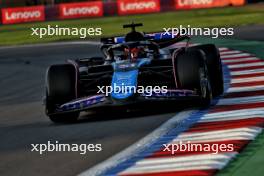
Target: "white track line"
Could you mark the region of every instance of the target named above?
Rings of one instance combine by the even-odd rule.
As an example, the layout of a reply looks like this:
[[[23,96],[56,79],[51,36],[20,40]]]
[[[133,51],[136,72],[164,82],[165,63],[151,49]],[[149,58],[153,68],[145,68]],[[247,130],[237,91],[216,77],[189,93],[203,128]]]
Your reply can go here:
[[[229,58],[235,58],[247,56],[253,56],[251,54],[245,53],[242,53],[238,54],[234,54],[221,56],[221,60],[222,58],[223,60]]]
[[[234,87],[230,87],[227,91],[227,93],[237,92],[241,92],[241,91],[245,92],[243,91],[247,92],[251,91],[264,90],[264,85],[259,85],[257,86],[248,86]]]
[[[239,62],[248,61],[258,61],[262,60],[256,57],[254,57],[248,56],[250,57],[240,58],[242,59],[237,59],[223,60],[221,61],[227,65]]]
[[[176,167],[180,166],[183,162],[194,162],[202,160],[200,159],[204,159],[208,157],[212,158],[213,160],[215,155],[217,158],[220,158],[216,156],[217,155],[209,154],[201,154],[196,157],[193,157],[193,158],[189,156],[183,157],[174,157],[170,159],[171,158],[147,158],[141,161],[138,161],[136,164],[136,165],[141,166],[155,165],[173,164],[179,164]],[[219,157],[221,158],[222,158],[221,156]],[[224,158],[226,158],[225,156]],[[201,157],[198,157],[199,156]]]
[[[250,70],[238,71],[234,71],[230,72],[230,75],[233,76],[243,75],[248,74],[263,73],[264,73],[264,69],[252,69]]]
[[[259,102],[264,102],[264,95],[260,96],[250,96],[246,97],[232,98],[224,98],[219,100],[216,105],[227,105],[242,104],[252,103]]]
[[[239,62],[248,61],[261,61],[259,58],[255,57],[248,57],[239,59],[226,60],[222,60],[222,62],[226,64],[226,65]]]
[[[255,114],[264,113],[264,108],[251,108],[253,109],[248,109],[234,110],[230,111],[216,112],[210,112],[209,114],[205,114],[202,118],[217,116],[227,116],[225,117],[232,116],[236,116],[246,114],[252,114],[250,115]]]
[[[206,136],[221,134],[232,134],[230,133],[237,134],[243,134],[243,131],[246,134],[254,134],[258,133],[262,131],[262,128],[258,127],[245,127],[243,128],[236,128],[232,129],[218,130],[203,132],[185,132],[179,135],[175,140],[181,139],[186,138],[184,139],[189,139],[191,140],[192,138]]]
[[[171,171],[169,172],[178,171],[199,170],[215,169],[219,169],[223,168],[230,159],[234,157],[237,153],[238,152],[229,152],[231,153],[217,154],[218,155],[210,154],[204,154],[188,156],[180,157],[162,158],[158,158],[144,159],[140,161],[136,162],[136,163],[133,167],[129,168],[124,171],[120,173],[120,175],[124,175],[135,174],[145,173],[145,174],[158,172],[159,173],[166,172]]]
[[[219,52],[229,51],[231,50],[225,47],[221,47],[217,49],[219,50]]]
[[[240,83],[253,82],[260,81],[264,81],[264,76],[260,76],[252,77],[249,76],[249,78],[239,78],[231,79],[231,84],[234,83]]]
[[[234,133],[230,134],[231,133],[218,134],[207,136],[195,137],[194,139],[193,137],[189,138],[182,138],[184,139],[179,138],[176,140],[170,143],[171,144],[179,144],[179,141],[177,140],[180,140],[180,142],[185,143],[190,142],[194,144],[195,143],[214,143],[226,141],[243,140],[251,140],[255,139],[257,133],[254,134],[245,132],[236,132],[238,133]]]
[[[247,109],[238,110],[234,112],[235,111],[223,112],[211,113],[203,115],[201,118],[202,119],[209,119],[223,117],[230,118],[238,116],[244,116],[248,115],[249,116],[253,115],[264,114],[264,108],[253,108],[255,109],[250,109],[250,111]]]
[[[214,169],[218,169],[224,167],[224,163],[221,159],[219,162],[219,155],[215,155],[217,156],[209,156],[212,158],[208,160],[208,158],[204,160],[199,159],[198,161],[192,160],[188,161],[182,160],[184,161],[174,161],[175,158],[173,158],[166,159],[166,162],[163,162],[164,158],[161,159],[159,158],[152,159],[152,162],[147,163],[149,164],[144,163],[145,160],[140,161],[143,163],[137,163],[133,166],[120,173],[120,175],[126,175],[142,173],[146,174],[156,172],[176,171],[191,170],[199,168],[200,169],[209,168]],[[227,161],[230,158],[226,158]],[[186,158],[188,157],[184,156],[186,160]]]
[[[200,119],[199,122],[214,122],[221,121],[234,120],[238,120],[249,119],[258,117],[259,118],[264,118],[264,114],[260,113],[256,113],[252,115],[251,114],[249,115],[245,115],[229,116],[216,116],[204,118]]]
[[[262,130],[251,132],[244,131],[240,129],[236,132],[229,132],[229,130],[226,130],[226,132],[221,132],[213,134],[207,134],[205,135],[201,134],[198,136],[193,137],[193,136],[188,137],[184,136],[180,136],[171,143],[179,143],[179,141],[184,142],[190,141],[192,143],[204,143],[213,141],[216,143],[221,141],[225,141],[228,139],[224,137],[230,137],[230,139],[235,140],[252,140],[256,137],[257,133],[258,135],[261,131]],[[250,129],[249,127],[248,129]]]
[[[264,64],[264,62],[260,60],[259,62],[252,63],[242,64],[228,65],[227,64],[228,68],[232,68],[230,69],[235,68],[240,68],[254,66],[263,66]]]
[[[241,51],[235,50],[230,50],[228,51],[220,51],[220,54],[221,56],[225,55],[229,55],[243,53]]]
[[[216,142],[231,140],[251,140],[255,138],[257,134],[259,134],[262,130],[263,129],[258,127],[252,126],[248,126],[250,127],[244,127],[229,129],[222,130],[218,130],[203,132],[185,132],[181,134],[169,142],[168,144],[179,144],[179,142],[183,142],[184,143],[189,141],[192,143],[197,143]],[[165,142],[172,138],[170,137],[162,137],[160,143]],[[227,120],[229,119],[225,119],[225,121]],[[227,138],[224,137],[229,137]]]

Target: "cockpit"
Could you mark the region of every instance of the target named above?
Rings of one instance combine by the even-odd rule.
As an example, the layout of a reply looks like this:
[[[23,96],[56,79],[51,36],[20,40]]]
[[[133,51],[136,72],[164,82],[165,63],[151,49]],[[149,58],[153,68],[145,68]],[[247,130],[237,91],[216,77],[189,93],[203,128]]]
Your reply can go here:
[[[120,60],[128,60],[135,61],[139,59],[146,58],[154,59],[159,53],[159,46],[154,43],[147,41],[140,41],[136,42],[129,42],[121,44],[117,44],[112,46],[108,49],[109,59],[117,61]]]

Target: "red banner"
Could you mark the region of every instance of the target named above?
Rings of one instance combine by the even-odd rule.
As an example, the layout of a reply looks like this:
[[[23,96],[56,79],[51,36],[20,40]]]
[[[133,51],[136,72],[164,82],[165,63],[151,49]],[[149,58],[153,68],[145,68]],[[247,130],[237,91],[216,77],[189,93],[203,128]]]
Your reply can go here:
[[[72,18],[89,17],[99,17],[103,16],[103,2],[99,1],[95,1],[93,2],[87,2],[75,3],[71,3],[59,4],[59,18],[62,19]]]
[[[118,9],[118,14],[121,15],[138,14],[146,13],[159,12],[160,10],[160,0],[119,0],[117,1]]]
[[[178,9],[187,9],[204,8],[220,7],[232,5],[235,6],[243,5],[245,4],[245,0],[175,0],[175,8]]]
[[[5,24],[9,24],[20,23],[38,21],[44,21],[45,19],[45,13],[44,6],[33,6],[31,7],[10,8],[6,8],[2,9],[2,23]]]

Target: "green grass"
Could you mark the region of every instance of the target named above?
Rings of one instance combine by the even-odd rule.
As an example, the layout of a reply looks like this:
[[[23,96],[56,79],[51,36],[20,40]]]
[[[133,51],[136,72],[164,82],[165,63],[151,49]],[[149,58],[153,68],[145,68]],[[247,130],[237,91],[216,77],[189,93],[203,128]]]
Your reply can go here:
[[[146,32],[161,31],[166,27],[177,27],[180,25],[186,26],[191,24],[191,27],[207,27],[234,26],[256,24],[264,24],[264,10],[263,6],[244,6],[242,7],[232,7],[224,8],[206,9],[187,11],[168,12],[164,13],[143,15],[116,17],[97,18],[89,19],[80,19],[61,21],[52,21],[48,22],[34,23],[11,25],[6,25],[0,26],[0,45],[13,45],[33,43],[39,43],[55,41],[74,40],[80,40],[78,36],[51,36],[40,39],[36,36],[31,36],[31,27],[47,27],[47,25],[53,26],[58,25],[61,27],[75,27],[79,28],[84,27],[102,27],[103,36],[107,36],[123,34],[128,31],[122,29],[121,25],[132,21],[145,23],[141,30]],[[90,40],[95,38],[90,36],[85,40]]]
[[[264,165],[264,133],[261,133],[254,141],[250,143],[242,153],[236,158],[224,169],[218,173],[218,176],[231,176],[229,175],[236,176],[245,176],[249,175],[256,176],[263,176],[264,170],[263,163]]]

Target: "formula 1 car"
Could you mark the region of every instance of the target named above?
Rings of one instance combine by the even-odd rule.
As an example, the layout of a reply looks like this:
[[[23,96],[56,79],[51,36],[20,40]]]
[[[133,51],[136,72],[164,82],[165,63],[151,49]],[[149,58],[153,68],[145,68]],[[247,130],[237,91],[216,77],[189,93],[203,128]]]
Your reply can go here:
[[[80,112],[88,110],[95,107],[127,105],[140,102],[169,101],[178,102],[182,100],[190,101],[195,100],[203,107],[209,106],[213,97],[220,96],[223,92],[223,81],[222,66],[218,49],[212,44],[208,44],[189,47],[189,36],[173,36],[167,33],[160,33],[146,34],[136,31],[136,27],[143,25],[131,23],[122,27],[133,29],[123,37],[116,37],[102,38],[101,51],[105,57],[93,57],[74,60],[68,60],[68,63],[57,65],[52,65],[47,69],[46,80],[45,112],[53,122],[72,122],[77,120]],[[177,47],[177,43],[187,39],[186,46]],[[110,88],[111,92],[105,92],[106,88]],[[160,91],[158,87],[164,87]],[[139,87],[143,88],[139,92]],[[147,89],[153,87],[155,89]]]

